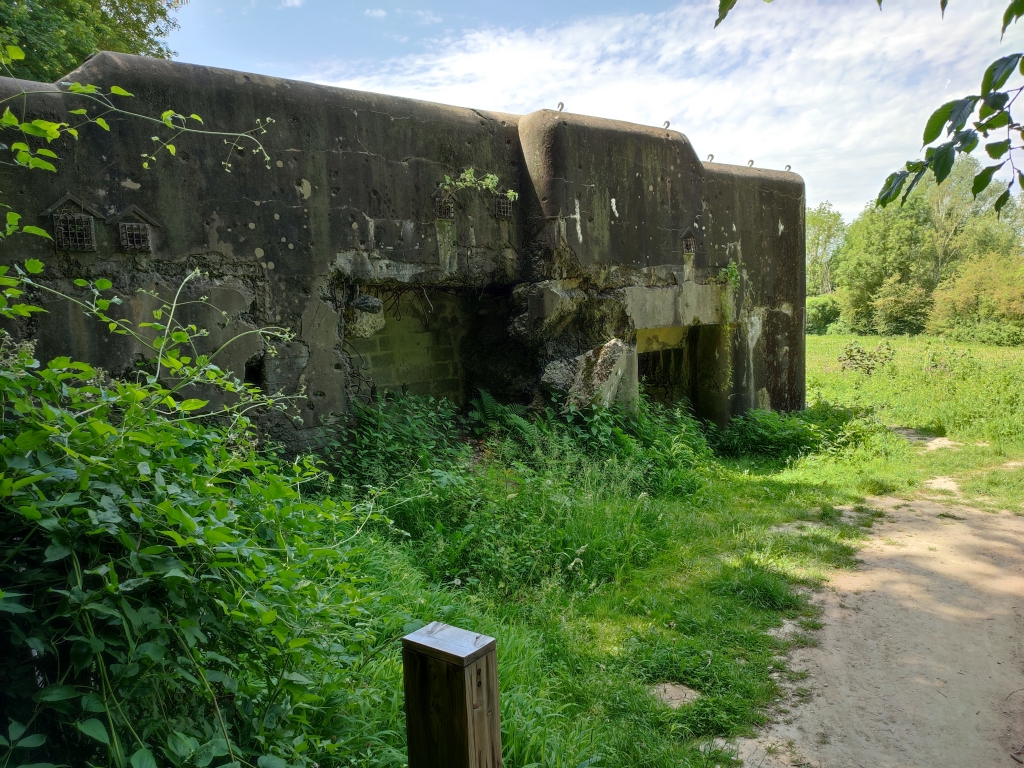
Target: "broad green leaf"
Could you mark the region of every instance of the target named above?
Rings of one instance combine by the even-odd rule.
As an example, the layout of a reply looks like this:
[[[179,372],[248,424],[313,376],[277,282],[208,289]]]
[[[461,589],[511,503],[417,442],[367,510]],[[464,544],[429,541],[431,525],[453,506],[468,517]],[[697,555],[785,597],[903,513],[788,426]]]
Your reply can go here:
[[[157,764],[151,751],[146,748],[139,748],[132,756],[130,761],[132,768],[157,768]]]
[[[932,159],[932,166],[937,182],[940,183],[946,179],[951,171],[955,160],[956,154],[955,149],[951,143],[946,143],[937,147]]]
[[[1010,114],[1006,111],[1001,111],[979,125],[979,129],[983,131],[988,132],[1007,126],[1010,122]]]
[[[887,178],[876,200],[877,205],[884,207],[898,197],[906,179],[910,174],[906,171],[902,170],[893,173]]]
[[[923,136],[923,145],[928,145],[937,139],[941,134],[943,128],[949,119],[950,114],[957,101],[950,101],[938,108],[931,116],[927,122]]]
[[[30,749],[38,747],[42,745],[46,742],[46,736],[42,734],[37,733],[26,737],[18,741],[16,748]]]
[[[176,149],[175,145],[171,144],[167,144],[166,147],[167,151],[173,156],[177,155],[176,154]]]
[[[999,159],[1009,151],[1010,143],[1009,139],[1004,141],[986,144],[986,153],[993,159]]]
[[[112,283],[109,279],[101,278],[96,280],[94,284],[97,290],[101,291],[110,289],[112,287]]]
[[[1024,15],[1024,0],[1013,0],[1008,5],[1004,13],[1001,32],[1004,33],[1011,23],[1015,22],[1019,18]]]
[[[954,103],[951,109],[949,117],[949,127],[947,133],[951,135],[963,128],[972,113],[979,99],[978,97],[970,96],[959,100]]]
[[[8,735],[12,743],[20,739],[26,730],[26,726],[12,719],[10,723]]]
[[[1009,94],[1002,92],[996,92],[986,95],[979,110],[979,119],[984,120],[996,112],[1003,109],[1009,100]]]
[[[997,89],[1001,88],[1021,60],[1022,56],[1019,52],[1001,58],[991,64],[985,72],[982,83],[982,94],[986,95]]]
[[[78,697],[80,694],[73,686],[61,685],[54,685],[46,688],[39,692],[34,698],[38,701],[62,701]]]
[[[0,119],[0,125],[3,125],[13,127],[19,125],[19,120],[12,112],[9,107],[6,107]],[[12,149],[18,149],[17,144],[13,144]]]
[[[34,169],[46,170],[52,172],[56,172],[56,167],[51,163],[36,157],[29,158],[29,168]]]
[[[1005,190],[996,201],[994,205],[994,209],[998,214],[1002,209],[1006,205],[1010,198],[1010,189]]]
[[[44,263],[37,259],[27,259],[24,265],[26,271],[30,274],[39,274],[43,272],[44,267]]]
[[[95,123],[101,128],[107,131],[110,130],[109,126],[105,119],[101,117],[95,118]]]
[[[719,0],[719,13],[714,25],[716,27],[724,21],[729,12],[735,7],[737,0]]]
[[[45,558],[44,562],[52,562],[60,560],[70,555],[72,551],[70,547],[62,544],[52,544],[45,549]]]
[[[168,736],[167,745],[172,752],[182,759],[188,759],[198,749],[199,745],[198,741],[193,738],[176,731],[174,731]]]
[[[21,48],[16,45],[7,45],[6,48],[7,55],[12,61],[25,60],[25,55]]]
[[[15,614],[23,614],[32,612],[31,609],[16,602],[13,602],[7,599],[0,600],[0,611]]]
[[[260,757],[257,762],[258,768],[287,768],[287,764],[285,760],[277,756],[265,755]]]
[[[119,86],[112,86],[110,89],[110,93],[114,95],[122,96],[127,97],[132,97],[133,94]]]
[[[207,400],[203,400],[191,398],[183,401],[178,406],[181,411],[192,411],[200,409],[206,406],[210,402]]]
[[[271,624],[276,620],[277,616],[277,612],[272,610],[268,611],[260,612],[260,617],[262,625],[267,625]]]
[[[83,733],[100,742],[109,745],[110,742],[106,727],[100,720],[93,718],[76,723],[76,727]]]
[[[22,227],[21,231],[26,234],[30,234],[52,240],[52,236],[46,231],[34,225],[29,225]]]
[[[36,154],[39,155],[57,159],[58,155],[52,151],[46,148],[39,148],[36,150]]]

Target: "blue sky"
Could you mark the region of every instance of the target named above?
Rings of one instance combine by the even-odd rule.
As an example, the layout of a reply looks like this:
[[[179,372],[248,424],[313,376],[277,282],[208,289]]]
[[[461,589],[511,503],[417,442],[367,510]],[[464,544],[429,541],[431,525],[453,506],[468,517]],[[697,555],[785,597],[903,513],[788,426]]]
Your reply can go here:
[[[689,137],[701,158],[713,153],[717,161],[781,168],[788,164],[807,181],[809,204],[830,200],[850,219],[874,196],[888,172],[919,153],[921,131],[930,112],[941,103],[978,89],[981,73],[992,60],[1024,45],[1024,26],[1017,26],[999,41],[1000,16],[1007,0],[952,0],[943,19],[936,0],[886,0],[880,13],[874,0],[742,0],[724,24],[714,29],[717,1],[615,3],[605,0],[572,3],[531,0],[472,2],[465,0],[354,3],[329,0],[193,0],[177,14],[181,27],[168,41],[184,61],[494,110],[523,113],[564,102],[568,111],[658,125],[666,120]]]

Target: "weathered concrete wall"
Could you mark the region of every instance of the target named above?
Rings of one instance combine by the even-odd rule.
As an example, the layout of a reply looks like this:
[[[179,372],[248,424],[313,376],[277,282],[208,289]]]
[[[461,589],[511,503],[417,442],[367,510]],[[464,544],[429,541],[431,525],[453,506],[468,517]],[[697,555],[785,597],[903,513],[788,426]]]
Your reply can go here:
[[[690,398],[702,414],[717,420],[755,405],[790,410],[803,405],[804,190],[797,175],[701,163],[685,136],[677,132],[548,111],[521,117],[104,52],[66,79],[128,89],[133,110],[157,116],[166,108],[202,115],[208,126],[248,130],[259,117],[275,120],[263,140],[272,159],[269,170],[253,155],[231,157],[231,174],[223,171],[226,147],[220,141],[190,137],[179,140],[177,157],[161,159],[157,170],[143,171],[139,155],[150,148],[151,125],[125,119],[52,147],[61,157],[58,175],[2,167],[0,178],[5,200],[29,222],[52,230],[52,207],[69,193],[95,221],[95,251],[60,251],[38,238],[16,238],[0,249],[3,263],[34,256],[47,262],[46,278],[72,292],[72,279],[108,277],[125,297],[139,289],[170,288],[196,266],[209,275],[196,289],[229,313],[235,328],[269,323],[294,328],[297,340],[270,358],[254,344],[231,353],[226,366],[271,389],[304,387],[303,426],[275,425],[285,440],[347,409],[349,398],[374,386],[464,399],[480,386],[506,398],[533,398],[546,370],[568,370],[593,348],[619,338],[655,395]],[[39,339],[43,355],[68,354],[92,360],[117,373],[132,367],[141,353],[63,306],[22,329]],[[471,166],[520,194],[509,215],[500,215],[492,195],[468,190],[456,194],[453,220],[438,219],[438,182]],[[59,119],[82,104],[51,86],[32,84],[27,106],[31,115]],[[152,251],[124,251],[117,245],[119,220],[147,225],[152,235]],[[145,303],[134,299],[124,311],[140,318]],[[721,275],[731,262],[739,271],[732,282]],[[0,80],[0,94],[16,90],[15,82]],[[199,314],[196,321],[212,327],[219,318]]]

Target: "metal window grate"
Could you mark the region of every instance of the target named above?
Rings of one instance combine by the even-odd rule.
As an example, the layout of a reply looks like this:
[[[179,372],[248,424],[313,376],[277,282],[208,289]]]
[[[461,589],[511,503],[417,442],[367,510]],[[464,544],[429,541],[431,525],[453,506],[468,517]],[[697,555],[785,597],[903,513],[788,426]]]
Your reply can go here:
[[[436,215],[439,220],[454,220],[454,201],[441,198],[438,198],[436,201]]]
[[[696,251],[696,238],[691,235],[683,238],[683,253],[688,254],[694,254]]]
[[[147,252],[151,251],[151,245],[150,230],[148,225],[140,223],[119,223],[119,236],[121,249],[124,251],[142,251]]]
[[[495,217],[499,219],[512,219],[513,213],[513,201],[505,196],[497,196],[495,199]]]
[[[55,245],[58,250],[77,251],[96,251],[94,218],[88,215],[65,212],[54,214]]]

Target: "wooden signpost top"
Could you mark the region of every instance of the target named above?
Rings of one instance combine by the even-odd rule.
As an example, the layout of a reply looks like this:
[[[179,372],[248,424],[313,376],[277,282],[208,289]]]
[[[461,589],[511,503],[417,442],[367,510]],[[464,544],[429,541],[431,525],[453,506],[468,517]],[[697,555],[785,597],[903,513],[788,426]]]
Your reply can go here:
[[[466,667],[496,648],[495,638],[461,629],[441,622],[433,622],[402,638],[404,648],[435,658],[450,664]]]

